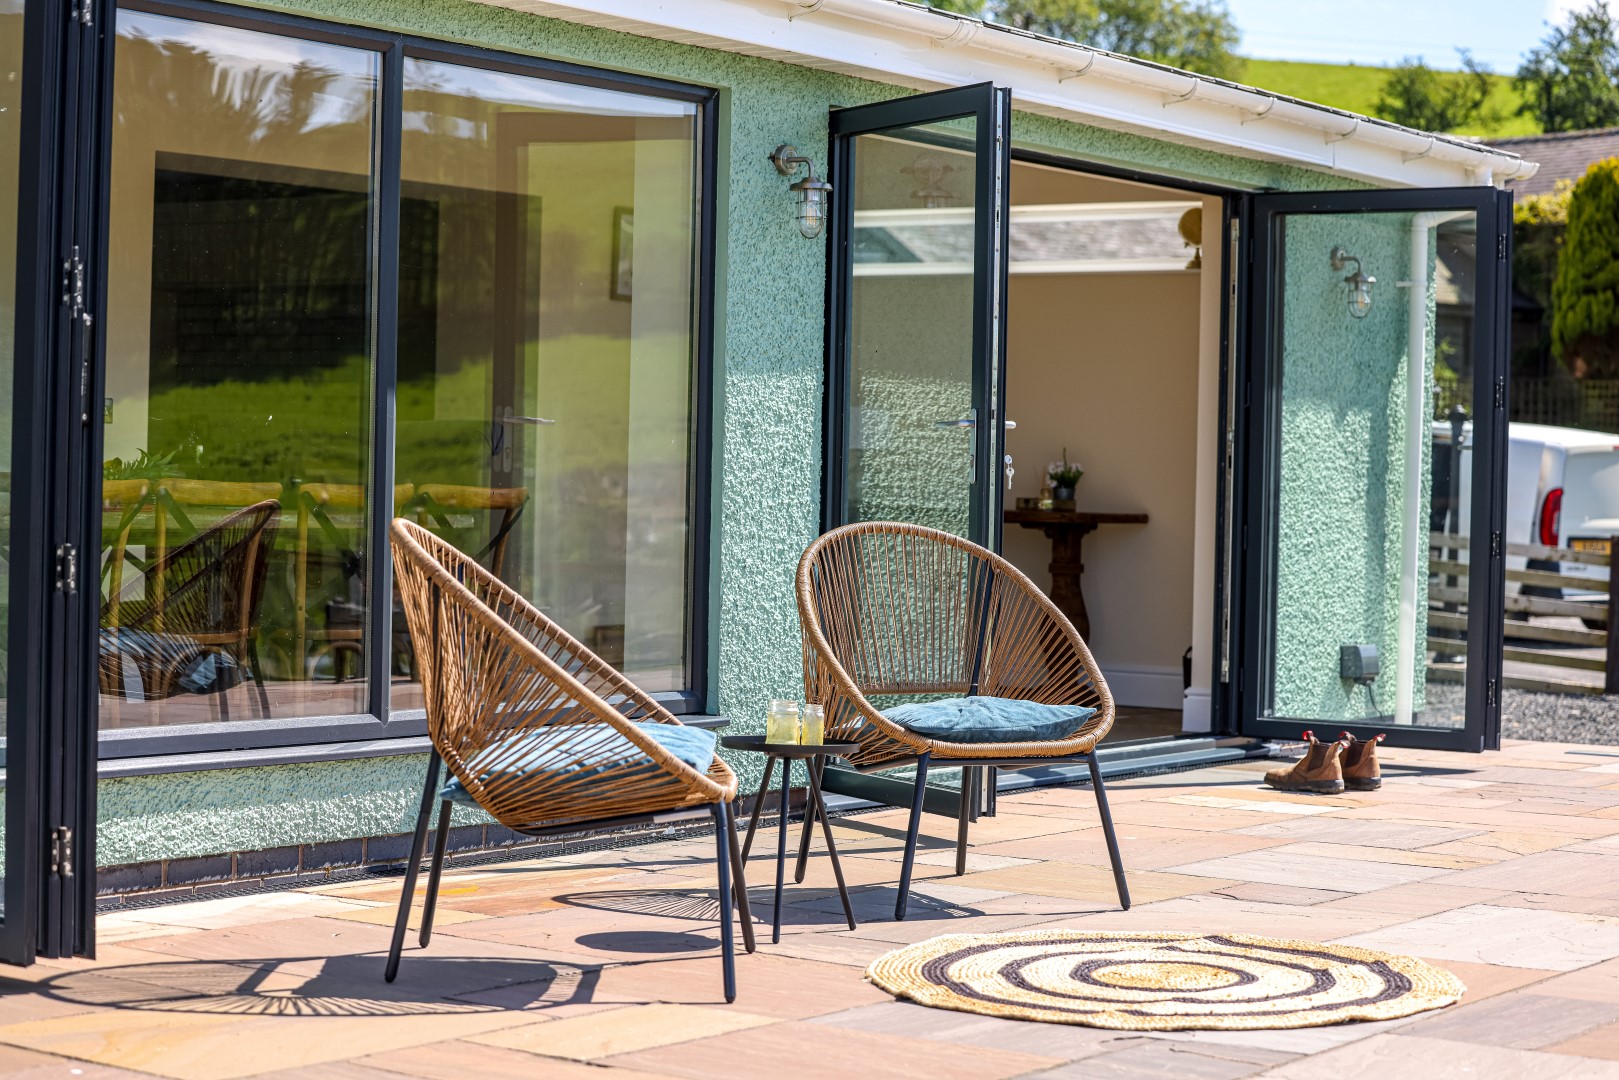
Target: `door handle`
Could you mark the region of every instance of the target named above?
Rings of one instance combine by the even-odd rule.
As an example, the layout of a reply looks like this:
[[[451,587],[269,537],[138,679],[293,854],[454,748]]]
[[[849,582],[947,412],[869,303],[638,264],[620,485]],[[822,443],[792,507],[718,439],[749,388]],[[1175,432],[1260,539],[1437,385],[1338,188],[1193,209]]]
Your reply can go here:
[[[503,423],[537,426],[544,425],[551,425],[557,422],[553,419],[530,416],[509,415],[501,418]]]
[[[937,421],[934,426],[939,429],[972,428],[976,426],[976,420],[969,418]],[[1003,427],[1007,430],[1013,430],[1017,429],[1017,422],[1010,420],[1004,420]]]

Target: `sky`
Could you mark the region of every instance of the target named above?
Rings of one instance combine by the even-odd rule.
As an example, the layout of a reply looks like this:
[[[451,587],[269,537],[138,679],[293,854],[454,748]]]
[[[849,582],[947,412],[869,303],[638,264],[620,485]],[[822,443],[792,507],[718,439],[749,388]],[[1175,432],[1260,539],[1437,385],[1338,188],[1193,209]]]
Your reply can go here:
[[[1546,34],[1548,22],[1561,22],[1571,9],[1586,6],[1590,0],[1225,0],[1243,36],[1242,54],[1256,58],[1390,65],[1408,56],[1422,56],[1430,66],[1457,68],[1456,47],[1471,49],[1475,58],[1501,73],[1515,70],[1523,54]],[[1619,14],[1619,0],[1606,0],[1612,10]]]

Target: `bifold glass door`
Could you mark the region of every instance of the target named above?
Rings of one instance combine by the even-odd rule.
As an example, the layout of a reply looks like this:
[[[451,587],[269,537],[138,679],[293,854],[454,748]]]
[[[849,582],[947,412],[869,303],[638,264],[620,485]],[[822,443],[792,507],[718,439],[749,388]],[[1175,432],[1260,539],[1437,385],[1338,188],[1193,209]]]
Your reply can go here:
[[[1387,733],[1396,744],[1479,750],[1498,739],[1503,590],[1502,523],[1506,432],[1504,336],[1500,327],[1509,283],[1510,195],[1481,189],[1259,196],[1253,200],[1254,269],[1250,295],[1249,471],[1242,721],[1245,734],[1292,739],[1311,727],[1321,736]]]
[[[879,520],[926,524],[991,546],[999,543],[1001,461],[1005,450],[999,395],[1004,375],[1004,310],[1010,92],[985,84],[832,112],[833,204],[830,406],[828,420],[828,525]]]
[[[0,657],[0,736],[6,804],[0,915],[0,962],[16,963],[93,951],[95,750],[90,696],[93,692],[92,636],[85,631],[94,593],[80,588],[85,570],[79,536],[92,475],[88,416],[98,283],[91,270],[98,239],[99,83],[107,40],[98,28],[110,5],[92,0],[0,0],[0,388]]]

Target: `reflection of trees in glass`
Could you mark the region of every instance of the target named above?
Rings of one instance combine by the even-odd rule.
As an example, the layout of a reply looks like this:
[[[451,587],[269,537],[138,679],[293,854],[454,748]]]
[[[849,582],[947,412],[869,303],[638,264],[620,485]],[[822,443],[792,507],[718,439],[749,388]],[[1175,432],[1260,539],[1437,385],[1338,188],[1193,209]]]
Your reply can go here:
[[[151,127],[164,121],[150,112],[153,105],[169,106],[172,119],[181,123],[190,115],[205,117],[214,146],[243,149],[298,140],[297,157],[309,161],[352,160],[356,146],[370,146],[374,78],[358,66],[346,72],[309,58],[287,59],[283,51],[294,43],[262,35],[249,35],[270,43],[261,56],[242,52],[243,33],[149,15],[120,11],[115,125]],[[194,42],[219,32],[219,48],[211,50]],[[170,28],[193,34],[193,40],[181,40]]]

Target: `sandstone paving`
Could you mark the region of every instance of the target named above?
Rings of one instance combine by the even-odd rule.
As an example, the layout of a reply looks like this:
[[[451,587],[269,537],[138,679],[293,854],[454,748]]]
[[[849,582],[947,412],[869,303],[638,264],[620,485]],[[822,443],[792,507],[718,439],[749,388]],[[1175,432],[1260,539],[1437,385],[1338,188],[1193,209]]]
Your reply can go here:
[[[422,881],[398,981],[380,978],[401,878],[359,873],[315,887],[128,909],[103,917],[97,959],[58,959],[0,972],[0,1077],[30,1080],[166,1077],[175,1080],[373,1080],[729,1078],[810,1075],[868,1080],[1225,1078],[1491,1077],[1619,1080],[1619,760],[1586,746],[1518,743],[1484,756],[1390,749],[1383,790],[1328,798],[1273,792],[1259,783],[1265,761],[1133,779],[1109,785],[1135,906],[1120,911],[1091,792],[1083,786],[1003,794],[997,815],[976,822],[966,874],[955,876],[954,820],[927,816],[907,921],[892,920],[906,817],[895,809],[841,816],[834,823],[860,927],[848,931],[818,829],[804,883],[786,882],[782,943],[768,942],[777,833],[766,816],[747,868],[760,948],[737,957],[738,1001],[722,998],[712,837],[702,836],[448,868],[430,946],[417,946]],[[1356,944],[1411,954],[1457,973],[1468,989],[1458,1006],[1396,1021],[1283,1031],[1130,1033],[945,1012],[897,1001],[862,978],[865,966],[890,948],[938,935],[1044,928],[1245,933]]]

